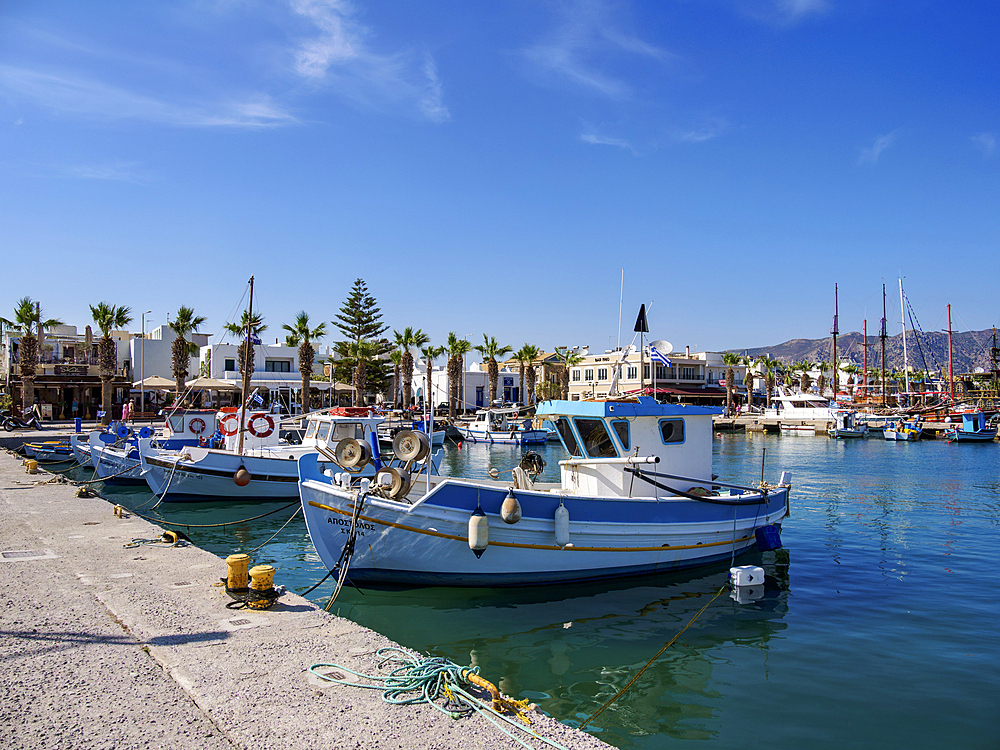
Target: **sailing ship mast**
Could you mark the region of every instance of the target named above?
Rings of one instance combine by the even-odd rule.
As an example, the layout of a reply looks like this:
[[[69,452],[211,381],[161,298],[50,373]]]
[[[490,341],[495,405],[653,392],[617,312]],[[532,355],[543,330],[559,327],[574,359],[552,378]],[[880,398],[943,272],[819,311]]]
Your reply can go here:
[[[904,360],[904,375],[906,392],[909,393],[910,389],[910,385],[908,373],[908,360],[906,336],[906,326],[904,300],[901,278],[899,278],[899,285],[901,312],[902,332],[903,338]]]
[[[249,282],[249,296],[248,313],[246,337],[244,342],[243,377],[237,453],[242,456],[244,440],[244,434],[247,402],[251,376],[250,367],[250,361],[253,312],[252,314],[254,276],[251,276]]]
[[[867,320],[864,318],[863,325],[863,338],[864,342],[863,365],[863,391],[866,403],[868,403],[868,395],[867,387],[868,369],[867,365],[868,357],[867,324]]]
[[[838,320],[839,307],[838,306],[838,286],[835,282],[835,310],[833,318],[832,337],[833,396],[835,401],[839,389],[838,366],[837,352]]]
[[[886,299],[885,284],[883,284],[883,315],[881,319],[881,331],[880,335],[881,343],[881,368],[882,406],[887,407],[886,374],[886,352],[885,354],[887,332],[886,334]]]
[[[948,320],[948,335],[949,357],[949,389],[951,401],[953,405],[955,400],[954,395],[953,360],[952,334],[951,313],[951,305],[947,304]]]

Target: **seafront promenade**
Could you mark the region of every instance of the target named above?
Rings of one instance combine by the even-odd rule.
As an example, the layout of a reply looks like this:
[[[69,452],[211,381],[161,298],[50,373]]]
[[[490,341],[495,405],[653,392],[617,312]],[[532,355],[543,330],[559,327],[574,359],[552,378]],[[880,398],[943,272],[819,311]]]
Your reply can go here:
[[[345,619],[325,613],[304,598],[288,593],[267,611],[227,610],[228,595],[217,584],[226,571],[225,561],[195,546],[129,545],[133,539],[155,540],[163,530],[133,515],[115,516],[112,504],[100,498],[78,498],[73,484],[47,482],[49,473],[27,474],[19,456],[0,450],[0,574],[4,575],[0,655],[3,688],[0,715],[7,748],[138,748],[312,750],[327,748],[521,748],[478,715],[455,720],[427,705],[396,706],[382,702],[381,693],[322,681],[307,670],[313,663],[336,663],[368,674],[377,673],[376,650],[393,644],[386,638]],[[575,750],[610,746],[534,711],[531,724],[538,734]],[[538,739],[526,738],[533,747],[546,747]],[[275,584],[281,584],[280,562]]]

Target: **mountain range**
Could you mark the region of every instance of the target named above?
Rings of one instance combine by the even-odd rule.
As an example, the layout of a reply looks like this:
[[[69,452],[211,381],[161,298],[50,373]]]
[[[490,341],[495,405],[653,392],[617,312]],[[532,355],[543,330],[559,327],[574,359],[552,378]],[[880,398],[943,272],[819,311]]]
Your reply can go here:
[[[981,331],[952,332],[952,345],[955,373],[990,372],[998,366],[995,362],[1000,358],[1000,352],[995,352],[995,328]],[[948,373],[948,334],[943,332],[922,333],[910,330],[906,332],[906,359],[912,369]],[[832,353],[832,336],[821,339],[794,339],[772,346],[731,351],[750,357],[765,355],[786,364],[807,360],[811,362],[830,361]],[[838,335],[838,360],[851,360],[860,366],[864,360],[865,337],[859,331]],[[886,369],[902,370],[904,363],[903,333],[886,338],[885,346]],[[881,367],[881,345],[879,337],[868,335],[868,368]]]

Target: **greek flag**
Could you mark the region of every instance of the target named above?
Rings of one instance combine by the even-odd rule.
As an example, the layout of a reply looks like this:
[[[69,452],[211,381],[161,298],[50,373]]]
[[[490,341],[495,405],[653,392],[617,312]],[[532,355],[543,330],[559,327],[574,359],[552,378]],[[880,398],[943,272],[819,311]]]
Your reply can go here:
[[[667,367],[671,366],[670,360],[664,355],[657,350],[656,347],[651,345],[649,348],[651,358],[656,361]]]
[[[252,344],[257,345],[261,345],[261,341],[260,337],[256,335],[251,333],[249,336],[249,338]]]
[[[251,403],[256,406],[261,406],[263,403],[263,399],[259,393],[254,392],[250,398]]]

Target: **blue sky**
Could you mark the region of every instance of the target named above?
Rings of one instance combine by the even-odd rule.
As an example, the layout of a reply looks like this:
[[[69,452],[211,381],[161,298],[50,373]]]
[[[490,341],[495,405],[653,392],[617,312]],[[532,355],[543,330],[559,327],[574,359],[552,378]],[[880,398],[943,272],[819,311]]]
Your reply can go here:
[[[306,0],[109,3],[10,1],[0,6],[0,249],[5,262],[0,314],[8,317],[19,296],[41,299],[45,312],[82,327],[89,322],[88,304],[103,300],[147,311],[155,325],[183,304],[208,317],[207,333],[227,323],[251,273],[272,340],[300,309],[330,322],[357,277],[364,279],[391,327],[420,326],[439,344],[451,330],[478,343],[485,332],[508,344],[612,346],[618,342],[620,289],[624,270],[623,343],[628,343],[639,303],[647,304],[652,335],[695,350],[752,347],[829,335],[835,282],[840,284],[841,331],[877,328],[883,282],[889,290],[889,332],[899,332],[898,275],[925,331],[944,329],[950,302],[956,330],[981,329],[1000,323],[995,292],[999,271],[1000,90],[997,3],[859,0],[671,0],[635,2],[517,0],[495,3]]]

